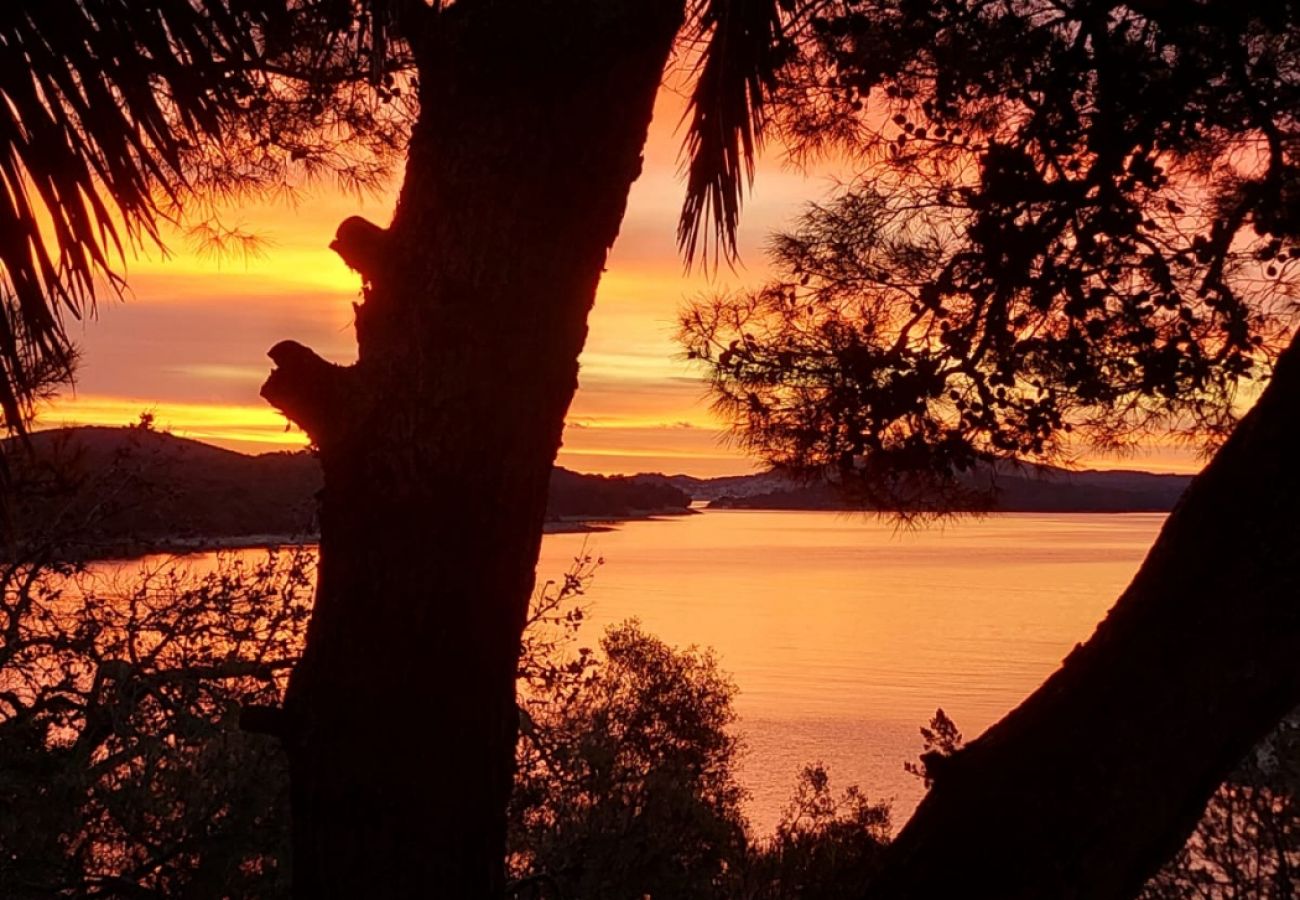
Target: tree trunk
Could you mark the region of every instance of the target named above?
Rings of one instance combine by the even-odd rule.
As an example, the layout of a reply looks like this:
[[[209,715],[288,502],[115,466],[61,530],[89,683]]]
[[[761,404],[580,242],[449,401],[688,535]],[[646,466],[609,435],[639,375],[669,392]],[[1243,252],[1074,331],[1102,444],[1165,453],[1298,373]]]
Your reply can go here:
[[[517,721],[514,690],[519,641],[534,578],[550,472],[575,384],[588,311],[635,178],[657,88],[683,12],[683,0],[479,0],[454,4],[416,38],[421,105],[396,214],[388,231],[362,227],[354,244],[338,248],[368,283],[356,318],[359,358],[353,367],[333,366],[292,341],[271,350],[276,366],[262,393],[314,438],[323,466],[320,581],[305,653],[288,689],[283,730],[291,768],[295,897],[498,897],[503,891],[505,811],[512,780]]]
[[[1188,837],[1212,793],[1245,754],[1300,702],[1300,468],[1295,451],[1300,439],[1300,343],[1282,355],[1271,385],[1208,467],[1196,478],[1165,525],[1134,580],[1088,642],[1076,648],[1043,687],[964,750],[933,765],[934,786],[891,849],[884,874],[867,892],[872,900],[968,897],[1130,899]]]

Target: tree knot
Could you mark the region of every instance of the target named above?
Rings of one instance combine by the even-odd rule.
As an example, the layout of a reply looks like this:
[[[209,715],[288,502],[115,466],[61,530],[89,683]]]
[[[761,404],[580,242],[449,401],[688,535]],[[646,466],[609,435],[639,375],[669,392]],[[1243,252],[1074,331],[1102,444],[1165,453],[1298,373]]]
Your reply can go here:
[[[317,446],[322,446],[347,426],[350,419],[352,370],[325,360],[309,348],[295,341],[282,341],[271,348],[268,355],[276,366],[261,389],[261,395],[293,422],[303,429]]]

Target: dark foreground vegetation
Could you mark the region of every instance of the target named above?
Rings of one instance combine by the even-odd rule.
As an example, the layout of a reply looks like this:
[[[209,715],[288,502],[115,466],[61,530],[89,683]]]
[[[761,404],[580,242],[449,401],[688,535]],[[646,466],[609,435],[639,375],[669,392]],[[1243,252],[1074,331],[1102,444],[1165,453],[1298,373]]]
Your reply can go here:
[[[290,896],[288,786],[285,758],[275,738],[246,730],[261,709],[277,701],[304,639],[316,561],[311,553],[296,551],[269,554],[260,564],[232,555],[205,574],[172,564],[114,584],[77,567],[29,562],[0,570],[0,891],[5,898],[286,898]],[[521,734],[509,831],[511,895],[518,898],[734,898],[738,900],[858,898],[876,871],[890,836],[890,811],[855,788],[834,791],[824,767],[808,765],[774,834],[758,837],[747,827],[736,766],[743,749],[732,706],[735,688],[707,650],[671,648],[630,621],[606,631],[595,650],[581,646],[584,591],[597,563],[582,558],[563,579],[543,585],[534,596],[519,673]],[[1300,885],[1299,729],[1286,725],[1216,793],[1192,841],[1144,890],[1146,900],[1294,896]],[[961,742],[954,726],[940,713],[924,732],[931,752],[914,770],[927,778]]]
[[[960,475],[989,460],[1053,461],[1077,445],[1123,446],[1155,430],[1226,443],[1174,512],[1138,576],[1092,639],[1012,715],[931,772],[935,786],[890,848],[871,897],[1123,898],[1135,894],[1186,837],[1230,768],[1300,702],[1296,597],[1300,359],[1294,300],[1300,250],[1300,5],[1292,0],[841,0],[448,0],[153,0],[149,3],[47,0],[3,7],[0,40],[15,62],[0,69],[6,190],[0,192],[0,405],[6,428],[21,431],[43,389],[71,377],[70,318],[92,310],[105,282],[123,290],[122,257],[189,213],[212,227],[211,205],[327,174],[363,188],[401,157],[405,172],[389,227],[347,218],[334,245],[359,276],[356,364],[336,365],[291,339],[276,344],[262,396],[310,435],[322,458],[321,565],[311,623],[280,708],[261,723],[278,734],[290,770],[295,894],[301,897],[501,897],[519,721],[515,690],[551,471],[575,387],[590,307],[621,221],[665,68],[676,47],[700,61],[689,80],[681,245],[686,258],[733,256],[744,184],[764,135],[780,126],[797,152],[828,148],[862,163],[862,176],[775,242],[776,278],[765,290],[701,304],[682,321],[687,350],[709,368],[717,399],[746,447],[791,469],[828,474],[873,505],[943,513],[980,504]],[[120,716],[92,716],[27,732],[34,753],[66,739],[92,765],[119,763]],[[118,656],[73,673],[125,698],[168,696],[138,687]],[[112,852],[117,845],[71,831],[57,845]],[[74,697],[38,706],[50,715],[81,708]],[[146,648],[180,646],[168,631],[146,636]],[[8,691],[16,710],[43,681]],[[1235,428],[1241,399],[1262,399]]]
[[[4,568],[0,679],[0,896],[17,900],[57,897],[192,898],[276,898],[289,896],[287,767],[277,740],[240,728],[278,697],[302,643],[309,611],[316,558],[299,550],[270,555],[256,566],[232,555],[206,575],[166,566],[125,584],[110,584],[67,566],[12,565]],[[516,897],[748,897],[847,896],[868,877],[888,836],[889,811],[851,790],[835,796],[822,769],[810,766],[775,837],[757,842],[747,831],[735,768],[741,749],[731,704],[734,688],[708,651],[673,649],[629,621],[605,633],[598,653],[576,645],[584,615],[579,600],[593,563],[585,559],[564,580],[541,587],[534,599],[520,672],[522,736],[510,820],[510,866]]]

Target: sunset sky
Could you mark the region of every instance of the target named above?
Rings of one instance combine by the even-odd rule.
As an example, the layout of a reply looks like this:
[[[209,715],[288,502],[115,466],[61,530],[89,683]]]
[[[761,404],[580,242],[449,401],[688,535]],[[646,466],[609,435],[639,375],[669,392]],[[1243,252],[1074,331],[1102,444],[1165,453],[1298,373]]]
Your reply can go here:
[[[84,353],[77,385],[41,413],[38,428],[74,423],[120,425],[136,421],[142,411],[153,411],[159,428],[249,453],[300,447],[306,438],[257,396],[270,365],[264,351],[281,339],[292,338],[343,364],[355,358],[351,303],[357,298],[359,281],[327,247],[340,220],[357,213],[385,226],[391,214],[393,193],[361,198],[322,186],[306,189],[297,204],[271,203],[230,211],[223,218],[263,236],[263,252],[253,259],[215,258],[198,253],[180,235],[170,242],[168,259],[157,253],[132,261],[127,272],[131,292],[125,302],[104,302],[97,318],[71,328]],[[728,445],[711,412],[700,375],[682,360],[672,338],[676,313],[685,300],[704,291],[736,289],[763,281],[765,237],[797,214],[803,204],[825,198],[834,189],[833,172],[803,173],[786,164],[777,148],[763,158],[754,192],[745,207],[741,235],[742,266],[707,279],[701,272],[686,275],[675,245],[675,226],[683,191],[677,164],[682,97],[665,90],[661,97],[646,152],[644,173],[633,187],[625,220],[600,289],[559,463],[581,471],[607,473],[661,471],[705,476],[749,472],[756,464]],[[1191,454],[1164,450],[1122,460],[1087,460],[1090,464],[1185,472],[1198,466]]]

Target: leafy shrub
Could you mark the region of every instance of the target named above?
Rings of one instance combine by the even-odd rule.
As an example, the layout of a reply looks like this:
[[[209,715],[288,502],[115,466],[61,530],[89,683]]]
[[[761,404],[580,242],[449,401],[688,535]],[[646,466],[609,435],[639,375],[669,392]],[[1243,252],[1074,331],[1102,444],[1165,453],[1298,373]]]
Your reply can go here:
[[[526,715],[512,815],[512,865],[520,879],[543,876],[563,898],[712,897],[733,896],[737,865],[745,856],[746,839],[740,805],[744,794],[734,776],[739,743],[732,732],[734,686],[722,675],[712,654],[694,649],[676,650],[647,634],[634,620],[610,629],[601,641],[602,659],[551,693],[529,699],[524,705]]]
[[[772,839],[755,846],[749,864],[747,897],[756,900],[795,900],[799,898],[826,900],[859,899],[879,866],[890,835],[890,810],[887,804],[872,804],[860,789],[852,785],[836,798],[830,789],[829,773],[822,764],[806,766],[801,774],[793,798]]]
[[[273,554],[257,566],[236,555],[220,557],[214,571],[197,576],[182,565],[162,565],[126,585],[109,584],[76,567],[12,564],[0,569],[0,895],[6,898],[97,897],[283,898],[288,896],[287,768],[276,741],[239,730],[240,707],[276,703],[300,647],[310,607],[313,556],[300,552]],[[674,649],[630,621],[607,631],[596,650],[574,646],[586,616],[578,600],[599,561],[583,557],[563,581],[543,587],[535,600],[521,664],[521,734],[517,788],[511,816],[511,859],[518,895],[581,898],[839,897],[873,865],[888,829],[888,809],[870,806],[854,789],[833,801],[823,768],[809,768],[776,837],[759,844],[747,833],[735,768],[742,747],[734,732],[733,686],[709,651]]]
[[[12,563],[0,569],[0,895],[7,898],[98,897],[270,898],[286,894],[286,770],[276,743],[238,730],[240,704],[276,702],[298,650],[310,605],[313,557],[302,552],[276,555],[253,567],[237,557],[223,558],[216,572],[197,578],[171,566],[146,573],[124,590],[71,568]]]

